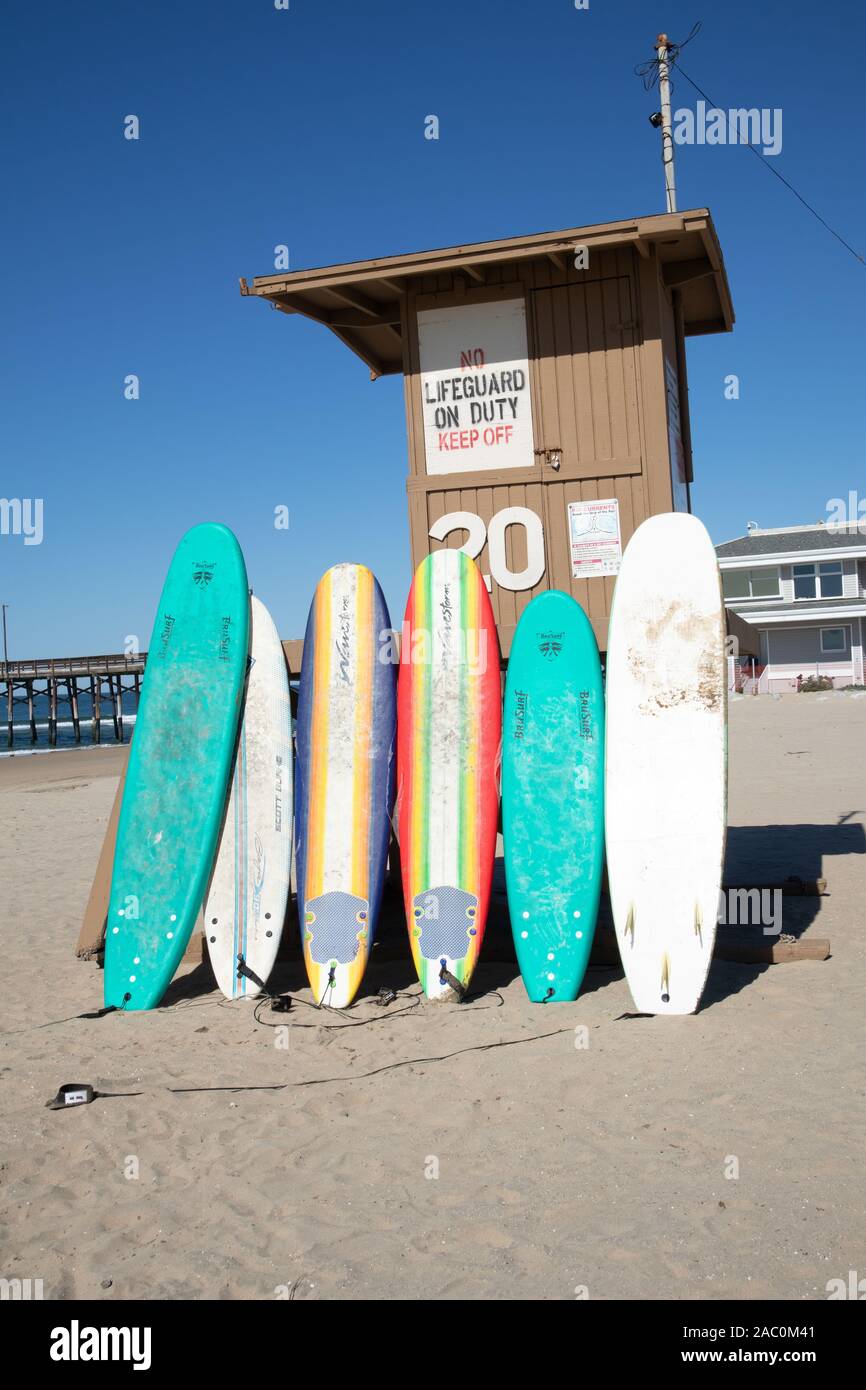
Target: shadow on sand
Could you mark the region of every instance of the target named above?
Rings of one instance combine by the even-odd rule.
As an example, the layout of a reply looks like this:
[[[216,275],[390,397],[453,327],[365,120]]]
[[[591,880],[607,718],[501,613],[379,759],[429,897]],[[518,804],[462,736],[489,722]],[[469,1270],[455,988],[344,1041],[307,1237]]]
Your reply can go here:
[[[851,818],[857,811],[833,824],[792,824],[730,827],[728,831],[724,883],[758,889],[796,876],[805,882],[826,878],[828,895],[833,893],[832,858],[843,855],[866,853],[866,830]],[[373,996],[383,987],[399,992],[415,990],[418,983],[410,952],[400,887],[391,879],[385,891],[372,957],[358,998]],[[508,914],[503,861],[496,860],[488,921],[479,966],[466,1002],[489,992],[508,987],[519,975]],[[297,993],[308,988],[301,948],[295,897],[291,897],[279,958],[268,985],[273,993]],[[715,960],[712,965],[701,1006],[703,1010],[745,989],[770,967]],[[217,986],[207,957],[190,972],[172,982],[162,1001],[162,1007],[170,1007],[211,993]],[[798,939],[809,929],[821,913],[822,896],[783,896],[781,931]],[[589,965],[580,995],[592,993],[624,975],[620,963]],[[599,929],[614,929],[607,896],[602,898],[598,922]],[[761,921],[739,922],[760,931]]]

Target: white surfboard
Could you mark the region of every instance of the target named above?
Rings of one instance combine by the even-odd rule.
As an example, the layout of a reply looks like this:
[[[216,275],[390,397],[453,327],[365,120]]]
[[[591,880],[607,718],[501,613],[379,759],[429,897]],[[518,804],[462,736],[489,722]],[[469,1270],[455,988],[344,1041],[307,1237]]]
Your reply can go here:
[[[229,998],[256,997],[261,987],[238,971],[238,956],[265,984],[274,965],[283,928],[288,897],[292,835],[292,743],[288,677],[281,642],[269,612],[255,596],[251,597],[250,665],[245,703],[225,820],[204,911],[204,927],[211,963],[220,989]]]
[[[718,565],[710,537],[701,522],[687,513],[652,516],[637,529],[625,550],[615,591],[608,638],[605,820],[608,875],[613,915],[622,960],[636,1009],[645,1014],[688,1014],[697,1008],[706,980],[713,949],[722,876],[726,826],[726,731],[725,620]]]

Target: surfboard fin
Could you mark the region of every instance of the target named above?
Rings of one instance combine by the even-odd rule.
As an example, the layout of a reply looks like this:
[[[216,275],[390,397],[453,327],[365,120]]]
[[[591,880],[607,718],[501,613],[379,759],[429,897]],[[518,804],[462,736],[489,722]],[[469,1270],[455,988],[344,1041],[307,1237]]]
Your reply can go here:
[[[631,944],[634,945],[634,904],[630,905],[624,931],[624,935],[631,938]]]
[[[702,928],[702,915],[700,905],[696,902],[694,912],[694,929],[701,945],[703,945]]]

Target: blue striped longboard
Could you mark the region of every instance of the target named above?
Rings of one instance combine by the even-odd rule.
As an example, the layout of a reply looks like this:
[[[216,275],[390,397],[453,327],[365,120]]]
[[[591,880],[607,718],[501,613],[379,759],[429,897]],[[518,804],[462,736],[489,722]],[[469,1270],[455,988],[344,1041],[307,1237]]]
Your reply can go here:
[[[390,657],[390,620],[382,592],[371,571],[360,564],[336,564],[321,579],[312,603],[305,636],[297,718],[296,820],[295,825],[299,917],[306,968],[316,1002],[343,1008],[355,998],[369,958],[384,885],[393,805],[396,725],[396,667]]]
[[[223,830],[204,911],[204,928],[211,964],[219,987],[228,998],[257,997],[261,987],[238,969],[238,957],[265,984],[276,960],[284,923],[289,890],[292,814],[292,747],[288,676],[281,641],[269,612],[257,597],[251,596],[251,658],[242,719]]]

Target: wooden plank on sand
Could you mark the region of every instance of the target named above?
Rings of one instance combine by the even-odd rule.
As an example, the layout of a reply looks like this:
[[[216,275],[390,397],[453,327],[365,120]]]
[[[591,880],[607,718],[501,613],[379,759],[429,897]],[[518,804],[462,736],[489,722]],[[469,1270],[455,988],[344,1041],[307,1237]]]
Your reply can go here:
[[[75,951],[76,956],[83,959],[93,959],[101,956],[104,951],[104,943],[118,824],[128,762],[127,758],[121,771],[113,805],[109,818]],[[197,925],[194,930],[181,963],[200,963],[204,956],[204,944],[200,914]]]
[[[118,822],[126,774],[126,761],[122,770],[93,881],[76,948],[76,956],[86,959],[91,959],[103,951]]]
[[[824,960],[830,957],[830,943],[828,939],[805,936],[794,940],[762,935],[760,931],[749,929],[723,928],[717,934],[712,959],[743,963],[766,964],[787,963],[800,960]],[[615,932],[609,928],[598,928],[595,935],[590,960],[591,965],[619,965],[620,959]]]

